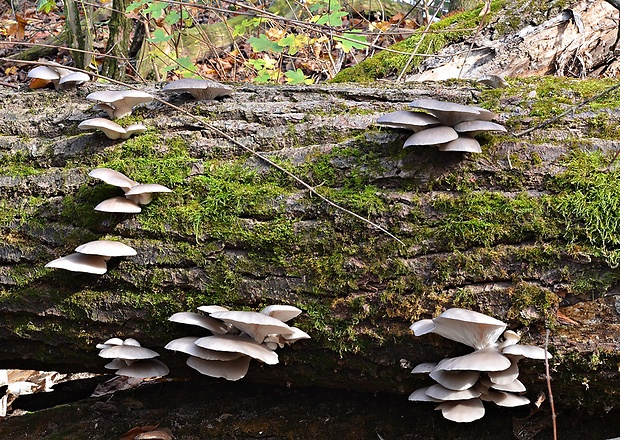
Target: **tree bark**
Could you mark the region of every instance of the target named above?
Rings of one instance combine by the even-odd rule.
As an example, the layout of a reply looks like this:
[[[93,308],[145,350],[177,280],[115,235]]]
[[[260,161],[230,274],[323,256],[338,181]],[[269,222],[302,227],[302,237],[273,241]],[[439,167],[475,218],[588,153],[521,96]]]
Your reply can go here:
[[[65,1],[65,9],[66,17],[65,27],[67,34],[68,47],[76,50],[70,51],[76,68],[87,69],[91,62],[93,47],[93,38],[92,15],[94,10],[92,5],[86,5],[71,1]],[[80,18],[80,7],[82,7],[84,12],[85,18],[84,23]]]
[[[129,4],[126,0],[113,0],[113,11],[110,19],[109,28],[109,35],[106,47],[106,54],[113,57],[105,57],[102,67],[102,74],[107,77],[119,80],[124,81],[126,73],[126,68],[130,61],[129,56],[130,42],[130,36],[132,23],[127,17],[124,12]]]
[[[587,239],[594,233],[562,209],[571,200],[565,186],[594,154],[577,155],[564,127],[571,127],[576,140],[587,134],[591,150],[608,150],[612,144],[588,129],[588,121],[604,119],[614,126],[617,116],[603,110],[561,120],[559,127],[539,130],[527,138],[485,135],[482,154],[441,153],[431,146],[402,150],[407,133],[374,126],[377,115],[406,107],[412,99],[431,98],[492,107],[496,93],[504,93],[500,121],[530,105],[512,91],[482,93],[475,85],[417,85],[413,87],[344,85],[315,87],[240,87],[235,96],[222,102],[197,102],[180,97],[171,100],[194,114],[209,115],[208,122],[236,140],[275,159],[331,199],[387,228],[404,242],[404,246],[365,223],[327,205],[282,174],[185,115],[156,102],[136,110],[133,118],[142,119],[151,131],[126,141],[111,141],[100,134],[76,131],[79,121],[98,115],[82,97],[98,87],[90,85],[74,94],[49,91],[2,93],[3,113],[0,119],[2,213],[0,219],[3,242],[0,246],[0,367],[104,372],[95,344],[112,337],[134,338],[159,352],[176,377],[196,374],[184,365],[185,357],[165,351],[162,346],[175,337],[196,334],[196,330],[166,321],[170,314],[208,304],[254,310],[275,303],[294,304],[304,311],[293,323],[313,337],[281,350],[278,366],[252,364],[249,380],[355,389],[361,391],[409,393],[422,384],[422,379],[411,375],[409,366],[466,353],[466,347],[432,335],[415,338],[408,327],[413,321],[434,316],[452,306],[471,308],[503,320],[522,334],[524,342],[542,346],[546,327],[552,328],[554,394],[559,407],[581,404],[599,409],[617,403],[620,320],[617,269],[606,263],[603,251]],[[87,177],[91,168],[110,166],[141,182],[167,184],[175,193],[161,195],[136,216],[95,213],[94,205],[122,191]],[[79,244],[102,238],[119,239],[138,250],[137,256],[110,260],[106,275],[96,276],[43,268],[49,260],[72,253]],[[529,395],[545,389],[542,361],[525,361],[520,364]],[[518,117],[512,124],[533,124],[532,118]],[[591,172],[604,179],[603,165]]]

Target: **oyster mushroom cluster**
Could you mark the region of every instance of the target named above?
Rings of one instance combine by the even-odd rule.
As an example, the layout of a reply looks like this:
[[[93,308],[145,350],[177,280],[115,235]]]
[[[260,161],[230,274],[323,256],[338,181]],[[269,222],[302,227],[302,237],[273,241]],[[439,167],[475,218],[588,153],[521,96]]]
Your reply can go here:
[[[116,257],[133,256],[137,254],[133,248],[118,241],[104,240],[96,240],[80,245],[75,249],[75,253],[53,260],[45,265],[46,268],[55,268],[64,269],[69,271],[96,274],[104,274],[107,270],[107,261],[112,257]]]
[[[105,200],[93,208],[98,211],[120,213],[137,213],[141,212],[141,205],[148,205],[152,200],[154,193],[161,193],[172,192],[172,190],[160,184],[141,184],[131,179],[122,173],[108,168],[95,168],[89,174],[90,177],[97,178],[108,184],[119,187],[125,192],[124,197],[120,196]]]
[[[101,344],[97,344],[96,348],[100,349],[99,356],[106,359],[113,359],[104,368],[116,370],[116,375],[143,379],[153,377],[161,377],[167,375],[169,371],[168,367],[162,362],[154,358],[160,355],[157,352],[141,346],[137,340],[130,338],[123,340],[119,338],[112,338]]]
[[[269,365],[273,365],[279,362],[276,350],[301,339],[309,339],[310,335],[285,323],[300,314],[301,310],[295,307],[286,305],[274,305],[266,307],[259,312],[245,311],[232,311],[223,307],[211,305],[198,307],[198,310],[205,313],[185,312],[176,313],[168,319],[173,322],[198,326],[210,330],[212,336],[189,336],[176,339],[168,343],[164,348],[191,355],[186,361],[187,365],[204,375],[234,381],[241,379],[246,375],[251,359],[256,359]]]
[[[496,117],[494,113],[480,107],[470,106],[430,99],[421,99],[411,102],[410,106],[417,110],[411,111],[398,111],[381,116],[377,121],[378,125],[409,130],[414,132],[405,142],[403,147],[418,146],[437,146],[440,151],[453,151],[481,153],[481,147],[475,136],[481,133],[492,131],[506,132],[505,127],[491,121]]]
[[[438,383],[418,389],[409,396],[410,401],[438,402],[437,408],[446,419],[457,422],[470,422],[482,418],[486,412],[482,401],[492,402],[499,406],[512,407],[529,404],[529,399],[520,394],[526,390],[524,385],[518,379],[519,372],[518,361],[525,357],[535,359],[551,358],[550,354],[540,347],[518,344],[520,338],[514,331],[506,330],[506,323],[480,313],[460,308],[452,308],[433,319],[425,319],[414,323],[411,328],[416,336],[434,333],[474,348],[473,352],[462,356],[444,359],[437,363],[423,363],[416,366],[411,372],[416,373],[426,373]],[[503,335],[504,339],[500,344],[497,340]]]
[[[78,86],[86,82],[90,81],[90,76],[86,73],[74,71],[65,68],[60,64],[53,62],[49,62],[48,65],[41,65],[29,71],[27,76],[32,79],[30,85],[31,88],[40,88],[52,83],[56,90],[62,90]]]

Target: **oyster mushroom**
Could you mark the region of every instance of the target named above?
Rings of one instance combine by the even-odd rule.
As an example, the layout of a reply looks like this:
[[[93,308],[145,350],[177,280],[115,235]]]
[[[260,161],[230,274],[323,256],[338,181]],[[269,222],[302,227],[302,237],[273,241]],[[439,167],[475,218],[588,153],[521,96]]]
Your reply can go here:
[[[458,138],[458,134],[452,127],[444,126],[440,126],[436,127],[430,128],[415,133],[406,140],[403,147],[416,146],[425,146],[445,144]]]
[[[212,377],[221,378],[231,381],[235,381],[245,377],[249,369],[251,358],[247,356],[241,356],[234,360],[226,361],[210,360],[206,360],[198,357],[190,356],[186,362],[187,365],[204,375]]]
[[[280,320],[258,312],[240,311],[223,311],[221,312],[213,312],[210,316],[232,325],[250,336],[259,343],[262,343],[268,335],[275,334],[292,334],[293,330],[286,324]]]
[[[96,255],[88,255],[80,253],[74,253],[67,256],[61,257],[51,261],[44,266],[47,268],[55,268],[62,269],[74,272],[78,272],[94,274],[104,274],[107,270],[106,260],[102,256]]]
[[[377,119],[377,124],[388,127],[407,129],[417,132],[430,127],[440,125],[440,120],[429,114],[420,112],[404,111],[396,111],[382,116]]]
[[[218,97],[225,96],[229,96],[233,94],[233,88],[215,81],[209,80],[189,78],[184,78],[167,84],[162,90],[163,92],[168,93],[178,92],[179,93],[186,92],[191,94],[195,99],[202,100],[213,100]]]
[[[92,118],[81,122],[78,126],[78,129],[83,130],[89,130],[93,129],[102,131],[107,137],[114,140],[119,139],[128,139],[133,134],[138,134],[146,131],[146,127],[141,124],[135,124],[131,125],[126,129],[111,120],[104,118]]]
[[[410,103],[410,106],[419,109],[427,111],[438,119],[441,123],[443,125],[452,127],[460,122],[478,119],[481,113],[478,109],[470,106],[431,99],[418,99]]]
[[[153,96],[145,92],[134,90],[127,90],[123,91],[100,91],[91,93],[85,97],[87,99],[102,102],[94,106],[95,109],[104,110],[110,118],[114,119],[129,115],[131,114],[134,107],[142,103],[147,103],[153,101]]]

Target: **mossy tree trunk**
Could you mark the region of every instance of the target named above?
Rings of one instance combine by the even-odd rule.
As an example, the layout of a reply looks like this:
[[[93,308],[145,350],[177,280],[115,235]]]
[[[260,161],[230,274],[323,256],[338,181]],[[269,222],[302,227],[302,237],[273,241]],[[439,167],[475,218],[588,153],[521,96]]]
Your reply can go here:
[[[102,67],[102,74],[107,77],[121,81],[125,80],[126,70],[130,60],[128,55],[130,46],[134,44],[130,38],[132,24],[131,20],[126,17],[125,11],[129,3],[127,0],[113,0],[113,10],[109,24],[109,35],[106,47],[106,54],[112,57],[105,57]]]
[[[68,47],[76,50],[70,52],[77,68],[86,69],[90,64],[93,48],[93,40],[92,15],[94,11],[93,6],[74,1],[65,1],[64,6],[66,17],[65,28],[67,37]],[[81,20],[80,15],[81,11],[85,17],[84,21]]]
[[[618,403],[620,311],[620,280],[616,205],[620,207],[617,162],[608,169],[618,123],[616,95],[593,104],[583,113],[525,137],[484,135],[482,154],[442,153],[431,147],[402,150],[407,132],[377,128],[372,122],[381,114],[406,107],[412,99],[428,97],[478,105],[495,110],[511,134],[534,124],[573,101],[598,93],[610,83],[550,79],[516,81],[508,89],[484,90],[480,84],[402,87],[325,86],[321,87],[244,87],[223,102],[173,101],[239,141],[274,158],[332,200],[390,230],[405,246],[364,223],[323,203],[285,176],[190,118],[158,103],[137,109],[122,125],[142,120],[151,130],[127,141],[111,141],[99,133],[83,133],[76,128],[80,121],[98,115],[82,97],[97,86],[71,94],[43,90],[24,93],[2,92],[0,190],[2,196],[0,262],[0,368],[28,368],[104,372],[95,344],[111,337],[132,337],[160,352],[175,376],[191,375],[183,357],[162,349],[169,340],[194,331],[166,321],[170,314],[208,304],[256,310],[273,303],[294,304],[304,311],[294,322],[313,337],[280,351],[281,364],[270,367],[253,363],[248,380],[407,393],[424,383],[404,366],[464,353],[466,348],[436,336],[415,338],[408,327],[415,320],[436,315],[449,306],[465,307],[494,315],[522,334],[524,342],[542,345],[546,328],[551,328],[556,406],[587,405],[598,409]],[[156,182],[173,188],[134,216],[97,213],[92,207],[121,191],[88,177],[88,171],[97,167],[112,167],[141,182]],[[102,238],[119,239],[139,251],[135,257],[111,260],[106,275],[98,276],[44,269],[45,262],[72,252],[79,244]],[[519,364],[532,399],[545,388],[540,361]]]

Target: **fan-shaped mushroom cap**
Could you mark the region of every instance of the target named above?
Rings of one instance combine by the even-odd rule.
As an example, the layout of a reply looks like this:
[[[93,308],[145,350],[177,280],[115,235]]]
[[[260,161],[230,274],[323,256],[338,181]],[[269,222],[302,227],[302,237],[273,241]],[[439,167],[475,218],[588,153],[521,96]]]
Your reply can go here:
[[[117,196],[103,201],[94,207],[95,210],[103,212],[120,213],[137,213],[141,212],[141,208],[133,201],[125,197]]]
[[[296,307],[288,305],[271,305],[262,309],[260,313],[270,316],[274,318],[278,319],[283,322],[286,322],[294,318],[300,314],[301,310]]]
[[[133,107],[141,103],[146,103],[153,100],[153,96],[145,92],[134,90],[127,90],[123,91],[104,91],[94,92],[86,96],[86,98],[92,100],[100,101],[106,104],[110,107],[114,109],[113,116],[114,118],[118,118],[129,115],[131,114]]]
[[[476,106],[470,106],[480,112],[480,115],[475,119],[486,121],[491,121],[491,120],[496,118],[498,115],[489,110]]]
[[[90,171],[88,175],[91,177],[99,179],[103,181],[108,184],[122,188],[126,192],[130,190],[134,186],[138,185],[138,183],[129,178],[124,174],[112,169],[108,168],[97,168]]]
[[[137,134],[141,134],[147,131],[147,127],[140,123],[135,123],[137,124],[132,124],[125,128],[126,132],[126,137],[122,138],[127,139],[132,135]]]
[[[272,317],[258,312],[242,311],[224,311],[211,313],[211,317],[218,319],[230,324],[254,338],[258,343],[262,343],[267,335],[274,334],[292,334],[293,330],[289,326],[278,319]]]
[[[522,392],[526,391],[526,387],[517,378],[515,380],[506,384],[498,384],[494,383],[491,387],[492,388],[499,391],[512,392]]]
[[[506,324],[498,320],[483,314],[477,312],[459,308],[452,308],[447,310],[437,317],[431,320],[426,319],[416,322],[410,327],[416,336],[418,336],[432,332],[447,338],[464,344],[477,349],[493,346],[506,327]]]
[[[506,128],[499,124],[490,121],[478,120],[472,120],[470,121],[466,121],[456,124],[453,128],[460,134],[466,134],[470,136],[475,136],[483,132],[494,131],[507,132]]]
[[[102,349],[107,348],[111,346],[118,345],[123,345],[123,340],[119,338],[111,338],[101,344],[96,344],[96,348],[101,350]]]
[[[494,403],[499,406],[506,407],[513,407],[525,405],[529,404],[529,400],[527,397],[504,392],[500,391],[496,391],[490,390],[487,394],[483,394],[480,398],[485,401],[489,401]]]
[[[431,362],[427,362],[425,363],[421,363],[415,366],[411,372],[415,374],[420,373],[430,373],[436,367],[437,363]]]
[[[187,365],[204,375],[212,377],[223,378],[230,381],[235,381],[244,377],[249,369],[249,366],[251,358],[247,356],[242,356],[235,360],[227,361],[207,360],[192,356],[190,356],[186,362]]]
[[[429,386],[427,390],[426,389],[426,394],[431,397],[442,401],[453,400],[465,400],[478,397],[480,396],[480,392],[476,391],[473,387],[463,390],[452,390],[445,387],[439,384],[434,384],[436,385]]]
[[[197,307],[198,310],[210,314],[215,312],[226,311],[230,310],[226,308],[221,306],[215,305],[207,305],[205,306],[201,306]]]
[[[167,375],[169,371],[168,367],[162,362],[156,359],[145,359],[143,360],[139,360],[116,371],[117,375],[139,378],[160,377]]]
[[[449,420],[460,423],[468,423],[479,419],[483,417],[485,413],[485,410],[481,400],[478,397],[473,399],[456,401],[443,402],[436,406],[436,410],[441,410],[444,417]]]
[[[425,393],[429,389],[428,385],[427,387],[420,388],[411,393],[408,399],[408,400],[413,401],[418,401],[437,402],[441,402],[441,400],[434,398]]]
[[[451,358],[444,359],[437,364],[436,370],[454,371],[459,370],[484,371],[501,371],[505,370],[511,366],[511,362],[508,358],[491,346],[486,348],[477,350],[467,355]]]
[[[406,140],[403,147],[416,146],[427,146],[443,144],[458,138],[458,134],[452,127],[444,126],[439,126],[426,129],[415,133]]]
[[[506,347],[517,344],[520,340],[520,335],[515,332],[511,330],[506,330],[503,334],[504,341],[502,343],[498,345],[498,349],[501,351]]]
[[[407,111],[396,111],[382,116],[377,119],[377,124],[388,127],[408,129],[417,132],[426,128],[441,124],[439,120],[433,116],[426,113]]]
[[[469,389],[477,382],[480,375],[479,371],[454,371],[434,370],[429,373],[430,377],[446,388],[457,391]]]
[[[108,138],[113,140],[121,138],[127,134],[126,130],[121,126],[110,120],[103,118],[92,118],[81,122],[78,126],[78,129],[83,130],[89,130],[94,129],[102,131]]]
[[[304,339],[311,339],[310,335],[307,334],[307,333],[300,329],[296,327],[288,327],[292,330],[292,334],[284,334],[278,335],[289,345],[299,340]]]
[[[47,66],[42,65],[34,68],[29,71],[27,75],[29,78],[33,78],[46,80],[51,81],[56,81],[60,80],[60,74],[55,70]]]
[[[458,138],[447,143],[437,146],[440,151],[468,152],[475,153],[479,153],[482,151],[479,143],[476,139],[465,136],[459,136]]]
[[[507,355],[512,355],[521,356],[533,359],[544,360],[545,358],[545,350],[539,347],[527,345],[514,344],[504,348],[501,352]],[[547,358],[552,358],[551,354],[547,352]]]
[[[168,320],[173,322],[198,326],[207,329],[216,334],[223,334],[227,333],[227,326],[221,321],[208,316],[193,312],[178,312],[169,317]]]
[[[170,350],[177,351],[196,357],[207,360],[228,361],[236,359],[243,355],[231,352],[209,350],[198,346],[194,343],[202,337],[196,336],[191,336],[189,337],[184,337],[173,340],[168,343],[165,348]]]
[[[106,260],[102,256],[94,255],[87,255],[79,253],[75,253],[67,256],[56,259],[46,264],[45,267],[63,269],[75,272],[79,272],[95,274],[104,274],[107,270]]]
[[[86,82],[90,81],[90,76],[84,72],[72,72],[67,75],[61,77],[58,83],[61,89],[70,88],[68,87],[76,86],[80,85]]]
[[[246,337],[235,335],[214,335],[198,339],[195,343],[199,346],[210,350],[219,351],[235,352],[243,354],[259,360],[270,365],[278,364],[278,355],[273,351],[256,342],[255,340]]]
[[[453,126],[458,123],[469,120],[479,119],[480,111],[476,108],[469,106],[448,102],[440,101],[432,99],[419,99],[410,103],[411,107],[422,109],[427,111],[437,118],[444,125],[449,126]]]
[[[94,111],[95,110],[101,110],[105,112],[108,116],[110,118],[114,118],[114,111],[115,111],[114,107],[104,103],[98,103],[93,106]]]
[[[113,257],[132,256],[138,254],[133,248],[118,241],[106,240],[96,240],[81,245],[76,248],[75,251],[83,254],[94,255],[100,255],[106,257]]]
[[[140,347],[141,345],[136,339],[132,338],[128,338],[124,340],[122,345],[124,345],[135,346]]]
[[[130,190],[126,192],[125,196],[132,200],[138,204],[143,205],[149,204],[153,198],[153,193],[160,192],[172,192],[172,190],[162,185],[156,184],[138,184],[133,186]]]
[[[99,357],[112,359],[117,358],[125,360],[136,360],[153,358],[159,356],[156,352],[145,347],[130,345],[117,345],[101,350]]]
[[[490,380],[494,384],[503,385],[508,384],[512,382],[518,378],[519,373],[518,362],[518,358],[513,357],[511,360],[511,366],[505,370],[500,371],[488,372],[488,376]]]
[[[117,370],[124,367],[128,366],[127,362],[121,359],[114,359],[114,360],[105,365],[104,368],[108,369]]]
[[[168,93],[173,92],[188,92],[195,98],[199,100],[212,100],[220,96],[228,96],[233,94],[233,88],[215,81],[190,78],[185,78],[169,83],[161,90]]]

